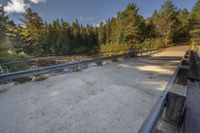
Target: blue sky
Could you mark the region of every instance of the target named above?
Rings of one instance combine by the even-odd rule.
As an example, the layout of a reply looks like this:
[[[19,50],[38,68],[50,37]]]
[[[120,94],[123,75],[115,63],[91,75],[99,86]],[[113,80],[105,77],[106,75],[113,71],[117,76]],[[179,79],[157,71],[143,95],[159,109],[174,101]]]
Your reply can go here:
[[[29,7],[31,7],[34,11],[38,12],[41,17],[49,22],[50,22],[55,19],[59,18],[63,18],[65,21],[70,22],[75,21],[77,18],[80,23],[85,24],[92,24],[94,25],[111,17],[115,16],[118,11],[122,11],[126,6],[127,4],[131,2],[135,2],[140,9],[139,11],[141,15],[145,17],[149,17],[155,9],[159,10],[164,0],[0,0],[0,4],[6,6],[6,10],[10,17],[12,19],[16,22],[19,23],[19,18],[21,17],[20,13],[24,11],[24,8]],[[191,10],[194,5],[197,1],[198,0],[174,0],[174,2],[177,6],[179,8],[186,8],[190,10]]]

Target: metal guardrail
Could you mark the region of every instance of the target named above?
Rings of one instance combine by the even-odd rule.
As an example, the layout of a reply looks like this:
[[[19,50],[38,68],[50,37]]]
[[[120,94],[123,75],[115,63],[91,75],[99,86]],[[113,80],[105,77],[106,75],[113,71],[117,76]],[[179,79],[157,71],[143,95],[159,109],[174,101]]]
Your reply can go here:
[[[171,79],[168,83],[166,87],[164,92],[163,93],[159,98],[156,103],[153,107],[150,113],[143,124],[139,131],[139,133],[152,133],[157,125],[158,122],[161,114],[162,114],[164,108],[166,103],[166,99],[168,92],[168,91],[173,84],[176,78],[176,76],[180,68],[178,67],[173,75]]]
[[[9,73],[4,74],[0,75],[0,82],[3,82],[16,79],[32,76],[46,73],[50,72],[64,69],[69,68],[77,67],[88,64],[93,63],[95,63],[101,61],[110,60],[123,57],[129,57],[131,55],[138,55],[140,53],[153,53],[158,51],[158,49],[153,49],[151,50],[141,51],[136,53],[134,52],[135,53],[130,52],[126,54],[117,55],[113,56],[103,57],[91,60],[83,61],[74,63],[64,64],[55,65],[46,67],[42,67],[34,69],[26,70],[17,72]]]
[[[152,133],[155,129],[162,113],[164,109],[164,108],[166,105],[166,100],[168,93],[169,89],[171,88],[175,81],[179,70],[181,69],[181,64],[184,59],[185,55],[181,60],[180,64],[177,68],[172,76],[172,77],[165,88],[163,94],[159,97],[157,101],[154,105],[151,111],[147,117],[145,121],[141,127],[138,133]]]

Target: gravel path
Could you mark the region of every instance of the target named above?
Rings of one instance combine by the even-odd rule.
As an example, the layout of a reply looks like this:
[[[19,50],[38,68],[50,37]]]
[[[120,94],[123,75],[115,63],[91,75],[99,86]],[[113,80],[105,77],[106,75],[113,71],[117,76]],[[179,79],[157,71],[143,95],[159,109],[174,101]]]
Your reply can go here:
[[[159,96],[160,96],[167,82],[174,71],[179,61],[173,60],[149,60],[150,58],[162,56],[183,56],[186,49],[186,46],[179,46],[170,48],[149,58],[141,58],[124,60],[119,62],[105,65],[101,67],[91,67],[80,72],[63,74],[52,77],[44,81],[36,82],[28,82],[23,84],[11,85],[7,91],[0,92],[0,133],[133,133],[137,132]]]

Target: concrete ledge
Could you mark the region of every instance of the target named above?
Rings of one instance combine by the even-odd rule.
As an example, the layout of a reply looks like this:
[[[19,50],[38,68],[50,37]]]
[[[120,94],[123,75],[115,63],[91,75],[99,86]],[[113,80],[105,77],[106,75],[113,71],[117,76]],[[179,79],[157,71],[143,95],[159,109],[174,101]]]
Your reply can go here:
[[[186,85],[187,81],[188,71],[189,73],[189,67],[184,65],[180,66],[180,68],[177,74],[176,80],[175,80],[174,84],[185,85]]]
[[[186,100],[186,97],[187,87],[182,85],[176,84],[174,85],[173,85],[171,89],[169,91],[167,96],[167,100],[164,119],[165,120],[170,123],[179,127],[180,126],[181,126],[184,116]]]

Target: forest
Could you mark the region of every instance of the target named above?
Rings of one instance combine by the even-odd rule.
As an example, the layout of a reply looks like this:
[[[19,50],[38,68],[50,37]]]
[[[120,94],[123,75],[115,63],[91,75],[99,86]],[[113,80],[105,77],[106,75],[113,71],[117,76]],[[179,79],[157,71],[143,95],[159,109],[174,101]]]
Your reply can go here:
[[[97,26],[80,24],[77,20],[72,23],[66,22],[62,19],[57,19],[50,23],[49,23],[42,19],[38,13],[29,8],[25,12],[21,14],[22,17],[20,18],[21,24],[15,24],[6,14],[3,6],[0,6],[0,63],[15,59],[25,58],[29,56],[64,55],[87,54],[108,51],[122,50],[132,48],[140,49],[161,48],[170,46],[178,42],[189,42],[194,45],[199,43],[200,33],[200,0],[198,0],[191,11],[184,9],[178,9],[172,0],[165,0],[165,1],[159,10],[155,10],[151,17],[145,18],[139,14],[139,9],[135,3],[131,3],[122,11],[117,13],[116,17],[114,17],[102,22]]]

